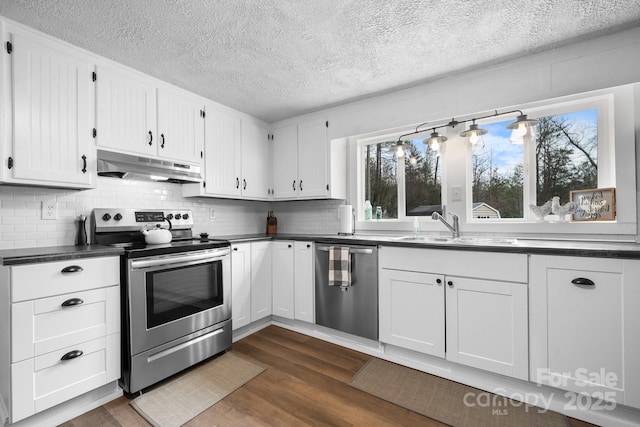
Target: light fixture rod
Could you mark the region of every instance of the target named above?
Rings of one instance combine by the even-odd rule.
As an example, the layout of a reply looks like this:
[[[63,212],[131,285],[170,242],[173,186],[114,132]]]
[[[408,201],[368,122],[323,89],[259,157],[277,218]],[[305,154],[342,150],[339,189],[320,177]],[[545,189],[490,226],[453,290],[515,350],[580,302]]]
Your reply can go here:
[[[459,124],[463,124],[468,122],[475,121],[498,116],[516,113],[519,113],[519,115],[523,115],[523,112],[520,110],[515,110],[504,112],[497,113],[499,111],[494,110],[493,114],[477,117],[471,118],[464,120],[459,121],[454,118],[452,118],[450,122],[442,125],[422,130],[418,129],[423,126],[428,124],[429,122],[423,123],[417,126],[415,131],[399,136],[397,143],[402,143],[402,138],[431,130],[434,132],[437,129],[449,127],[454,127]]]

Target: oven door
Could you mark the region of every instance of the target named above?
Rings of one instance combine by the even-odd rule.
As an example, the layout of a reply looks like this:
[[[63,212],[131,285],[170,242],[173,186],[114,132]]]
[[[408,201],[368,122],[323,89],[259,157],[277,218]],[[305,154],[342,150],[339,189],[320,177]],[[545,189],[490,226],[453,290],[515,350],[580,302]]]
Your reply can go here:
[[[134,355],[231,318],[230,248],[215,249],[133,259],[128,259],[128,277],[127,288],[129,337],[130,355]]]

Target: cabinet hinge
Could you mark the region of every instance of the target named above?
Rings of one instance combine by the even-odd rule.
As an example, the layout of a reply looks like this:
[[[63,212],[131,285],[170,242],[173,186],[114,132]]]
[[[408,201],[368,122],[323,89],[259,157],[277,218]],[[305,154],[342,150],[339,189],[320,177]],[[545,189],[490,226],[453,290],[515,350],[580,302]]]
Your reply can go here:
[[[92,134],[93,138],[96,138],[97,136],[97,132],[96,128],[93,128],[92,130]]]
[[[6,49],[8,54],[11,54],[13,49],[12,44],[10,41],[7,41],[6,44]]]
[[[8,164],[8,169],[12,169],[13,165],[13,158],[11,157],[9,157],[8,160],[7,166]]]
[[[96,72],[92,72],[92,80],[94,83],[97,79],[97,74]]]
[[[329,127],[329,123],[327,120],[325,124],[327,128]]]

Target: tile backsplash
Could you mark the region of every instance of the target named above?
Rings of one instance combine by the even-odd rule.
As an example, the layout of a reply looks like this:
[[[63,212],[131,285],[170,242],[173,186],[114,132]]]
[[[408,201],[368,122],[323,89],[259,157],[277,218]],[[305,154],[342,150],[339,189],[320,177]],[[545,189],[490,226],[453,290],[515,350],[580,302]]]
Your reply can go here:
[[[278,218],[278,232],[283,233],[337,233],[337,206],[344,202],[334,200],[279,202],[264,202],[203,198],[183,198],[180,185],[99,177],[96,190],[72,190],[4,185],[0,187],[0,249],[43,246],[74,245],[77,227],[76,218],[83,214],[89,216],[93,208],[113,207],[157,209],[166,208],[183,208],[192,210],[194,219],[194,233],[207,232],[213,236],[265,233],[267,211],[273,210]],[[42,220],[42,201],[57,203],[58,212],[56,220]]]

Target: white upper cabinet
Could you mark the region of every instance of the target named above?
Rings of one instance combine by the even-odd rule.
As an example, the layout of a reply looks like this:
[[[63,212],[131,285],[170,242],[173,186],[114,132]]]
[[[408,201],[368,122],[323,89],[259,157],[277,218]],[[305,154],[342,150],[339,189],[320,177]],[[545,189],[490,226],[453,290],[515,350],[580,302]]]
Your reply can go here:
[[[200,164],[203,158],[204,142],[204,105],[199,99],[182,90],[166,87],[160,87],[157,92],[158,114],[158,156],[174,160]]]
[[[188,184],[182,186],[183,197],[202,196],[243,199],[266,200],[269,196],[269,166],[270,152],[267,126],[254,121],[238,113],[228,110],[223,110],[213,105],[207,105],[205,111],[205,182],[200,184]]]
[[[96,144],[101,147],[151,156],[157,155],[158,137],[156,130],[156,88],[151,82],[126,71],[104,66],[96,66],[96,121],[97,125]]]
[[[346,145],[344,141],[328,142],[328,129],[329,123],[324,119],[316,119],[274,128],[273,151],[273,196],[275,200],[306,199],[320,199],[325,198],[344,199],[346,195]]]
[[[4,147],[6,155],[3,166],[5,181],[26,184],[76,188],[88,188],[95,185],[96,168],[92,134],[93,122],[92,112],[94,96],[91,77],[93,69],[88,60],[65,45],[37,35],[8,26],[10,37],[10,84],[13,90],[11,114],[13,120],[7,120],[13,127],[13,144]],[[4,130],[5,140],[11,140],[10,131]],[[3,93],[11,93],[11,89],[5,86]]]
[[[273,182],[274,198],[279,200],[286,199],[295,199],[298,195],[297,189],[298,179],[298,130],[297,125],[291,125],[274,129],[273,150]]]
[[[204,103],[195,95],[177,88],[166,85],[159,86],[154,79],[122,67],[97,65],[96,70],[96,145],[105,149],[162,158],[194,164],[201,164],[204,148]]]
[[[269,135],[267,127],[247,120],[242,120],[242,196],[245,198],[260,199],[267,199],[270,195],[269,176],[270,154]]]

